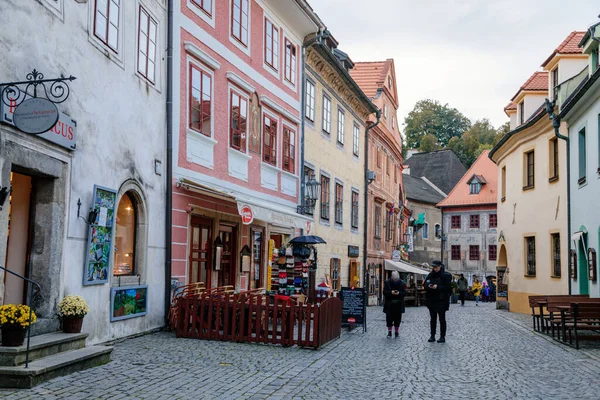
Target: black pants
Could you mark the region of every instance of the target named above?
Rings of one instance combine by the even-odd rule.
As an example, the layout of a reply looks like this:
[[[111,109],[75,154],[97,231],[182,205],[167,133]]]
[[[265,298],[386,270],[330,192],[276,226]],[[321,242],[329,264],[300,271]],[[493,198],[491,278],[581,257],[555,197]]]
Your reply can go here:
[[[386,315],[386,323],[388,328],[391,328],[392,326],[399,327],[402,317],[402,313],[400,312],[393,312],[389,311]]]
[[[461,302],[462,305],[466,304],[465,303],[465,297],[466,291],[459,291],[459,298]]]
[[[445,316],[446,310],[439,311],[434,308],[429,308],[430,316],[430,328],[431,336],[435,336],[436,332],[438,315],[440,322],[440,336],[445,338],[447,326]]]

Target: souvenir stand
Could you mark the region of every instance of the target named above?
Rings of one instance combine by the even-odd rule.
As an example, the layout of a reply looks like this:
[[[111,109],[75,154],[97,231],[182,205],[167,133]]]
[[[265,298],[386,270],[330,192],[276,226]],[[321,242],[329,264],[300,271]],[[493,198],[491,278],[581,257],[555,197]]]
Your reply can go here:
[[[273,256],[271,282],[271,293],[281,295],[290,296],[308,293],[308,271],[310,263],[309,257],[311,253],[310,249],[304,246],[294,246],[292,247],[283,247],[279,249],[274,249]]]

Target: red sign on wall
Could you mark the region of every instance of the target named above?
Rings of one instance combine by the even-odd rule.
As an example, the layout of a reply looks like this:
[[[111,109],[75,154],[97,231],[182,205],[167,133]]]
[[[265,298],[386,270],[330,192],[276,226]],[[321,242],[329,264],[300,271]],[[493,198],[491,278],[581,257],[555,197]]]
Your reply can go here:
[[[240,209],[240,214],[244,225],[248,225],[252,223],[254,218],[253,213],[251,207],[247,205],[243,205]]]

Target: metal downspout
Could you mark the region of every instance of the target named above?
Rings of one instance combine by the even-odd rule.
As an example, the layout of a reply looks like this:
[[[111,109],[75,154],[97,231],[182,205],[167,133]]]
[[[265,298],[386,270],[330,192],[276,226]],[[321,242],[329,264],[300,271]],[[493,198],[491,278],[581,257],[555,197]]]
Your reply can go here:
[[[363,286],[366,292],[366,298],[363,304],[364,325],[363,325],[365,333],[367,331],[366,310],[366,304],[368,300],[368,295],[367,264],[367,260],[368,252],[367,248],[368,234],[368,216],[369,212],[368,203],[368,187],[370,183],[368,180],[369,150],[369,131],[375,127],[380,123],[381,113],[381,109],[378,109],[375,114],[377,119],[375,123],[368,126],[365,130],[365,154],[364,177],[365,181],[364,190],[364,204],[363,227]]]
[[[545,101],[546,107],[546,111],[551,119],[555,134],[556,137],[565,141],[567,148],[566,150],[567,154],[567,239],[568,245],[567,258],[568,294],[572,295],[571,268],[571,263],[570,265],[572,247],[571,244],[571,195],[570,190],[571,184],[570,169],[571,171],[570,162],[570,142],[568,137],[559,133],[559,129],[561,122],[559,116],[554,113],[555,102],[550,102],[546,97]]]
[[[172,240],[172,155],[173,149],[172,145],[173,127],[173,64],[173,21],[174,7],[173,0],[168,0],[168,35],[167,58],[167,100],[166,104],[167,120],[167,137],[166,184],[165,219],[165,294],[164,302],[165,308],[165,326],[168,322],[168,314],[171,300],[172,248],[171,244]]]

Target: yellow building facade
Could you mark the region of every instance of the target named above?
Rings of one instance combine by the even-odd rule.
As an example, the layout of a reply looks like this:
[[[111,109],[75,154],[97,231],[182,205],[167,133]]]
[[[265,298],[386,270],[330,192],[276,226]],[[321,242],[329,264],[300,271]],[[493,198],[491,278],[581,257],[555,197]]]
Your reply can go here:
[[[317,246],[318,256],[317,285],[326,279],[335,291],[344,286],[361,286],[363,272],[361,262],[364,252],[365,132],[367,117],[377,109],[355,83],[347,72],[354,65],[346,54],[338,50],[334,38],[307,48],[305,74],[304,163],[304,185],[313,177],[320,183],[320,193],[312,214],[313,221],[309,234],[322,237],[327,243]]]

